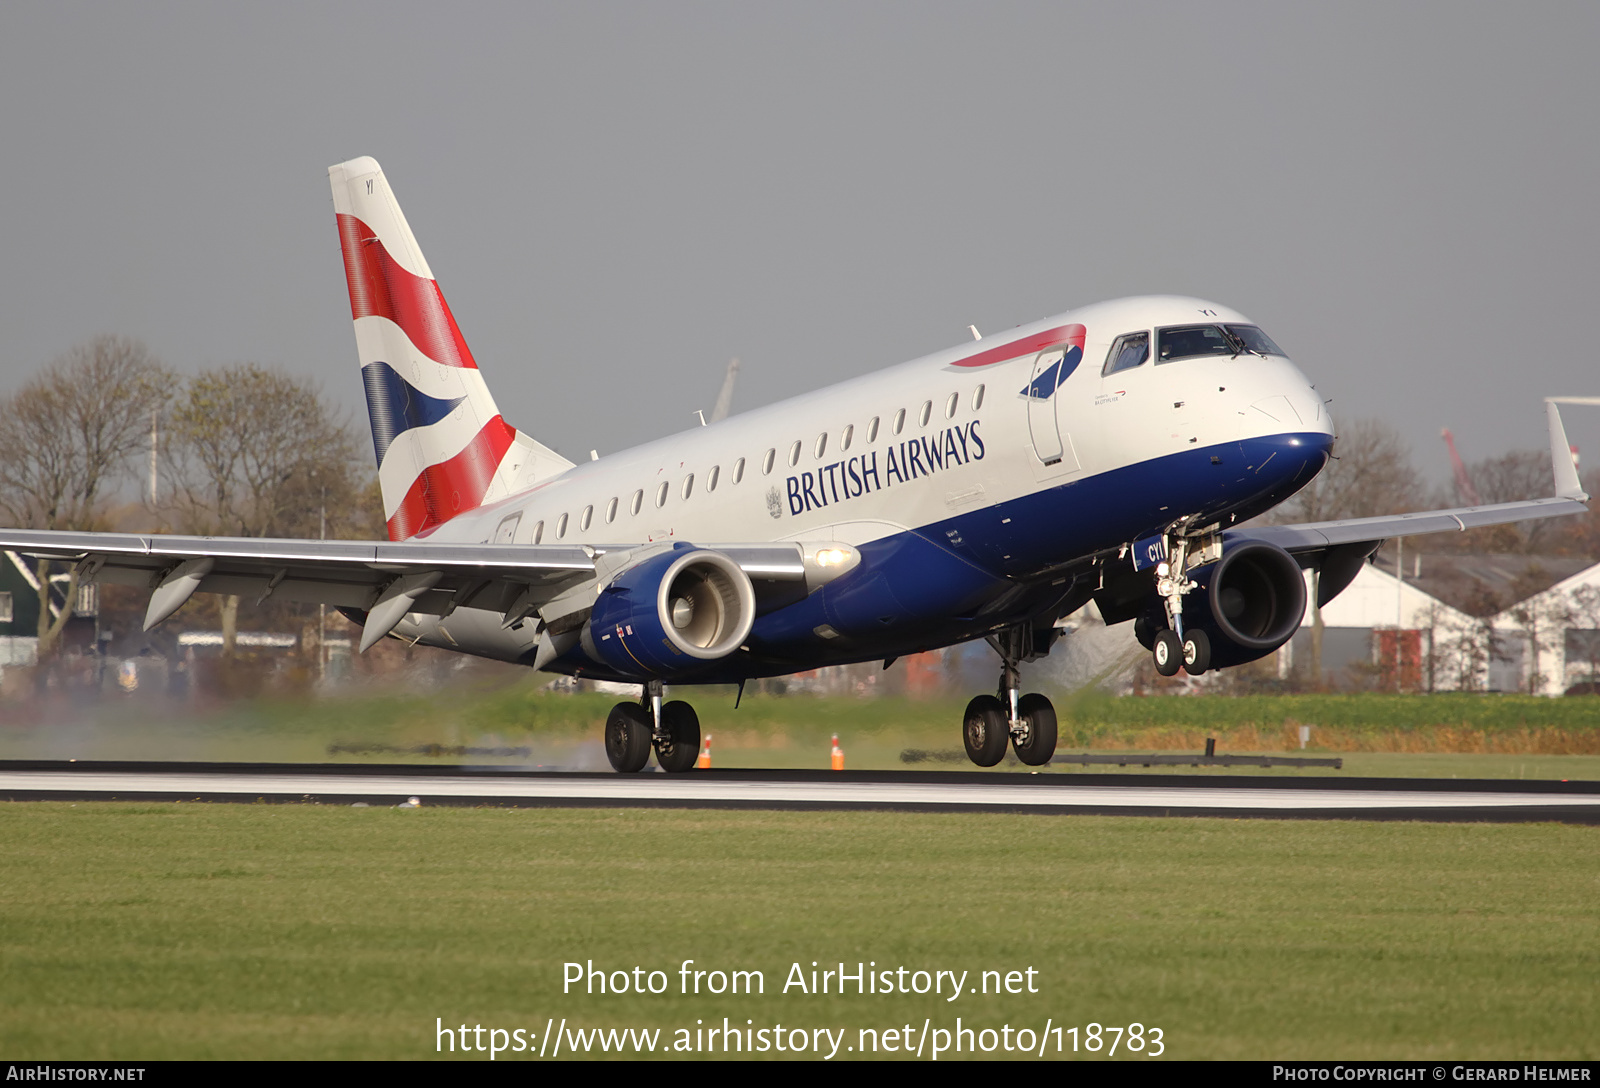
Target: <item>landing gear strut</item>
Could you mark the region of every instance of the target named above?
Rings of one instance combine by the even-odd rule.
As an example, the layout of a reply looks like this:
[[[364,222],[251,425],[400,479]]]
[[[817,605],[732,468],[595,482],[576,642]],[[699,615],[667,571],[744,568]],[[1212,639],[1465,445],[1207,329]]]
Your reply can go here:
[[[977,696],[968,705],[962,725],[963,744],[970,760],[978,766],[994,766],[1004,757],[1007,743],[1011,744],[1021,762],[1032,767],[1047,764],[1053,756],[1057,740],[1057,720],[1053,706],[1046,696],[1035,693],[1020,695],[1019,661],[1032,659],[1048,652],[1048,643],[1041,652],[1036,649],[1032,627],[1019,624],[987,639],[1003,659],[998,694]]]
[[[605,746],[608,759],[615,770],[621,773],[635,773],[643,769],[653,747],[661,770],[671,773],[686,772],[695,766],[700,744],[700,728],[697,715],[689,703],[679,700],[662,703],[663,688],[660,681],[651,681],[644,684],[641,700],[637,703],[620,703],[612,708],[605,725]]]
[[[1156,565],[1156,590],[1163,603],[1168,628],[1152,634],[1150,646],[1156,671],[1163,676],[1174,676],[1181,666],[1190,676],[1200,676],[1208,670],[1211,656],[1208,636],[1200,629],[1185,630],[1183,618],[1183,595],[1201,587],[1187,577],[1188,553],[1194,541],[1178,532],[1181,522],[1164,536],[1164,551],[1167,557]]]

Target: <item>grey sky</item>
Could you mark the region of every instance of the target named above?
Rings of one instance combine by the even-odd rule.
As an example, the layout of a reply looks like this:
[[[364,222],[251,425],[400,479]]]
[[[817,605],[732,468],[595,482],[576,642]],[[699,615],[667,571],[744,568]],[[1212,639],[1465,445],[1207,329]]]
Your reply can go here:
[[[1542,395],[1600,392],[1590,336],[1596,268],[1600,6],[1592,4],[805,4],[7,4],[0,13],[0,322],[5,332],[1,391],[98,331],[137,335],[179,370],[248,359],[315,375],[353,414],[360,411],[357,367],[325,167],[364,153],[381,161],[507,418],[574,458],[684,429],[713,402],[729,356],[745,360],[736,412],[961,341],[969,321],[989,333],[1105,297],[1170,290],[1240,307],[1289,350],[1345,417],[1376,415],[1398,425],[1431,476],[1448,473],[1438,427],[1451,426],[1467,459],[1543,443]],[[1572,435],[1600,465],[1600,411],[1569,409]]]

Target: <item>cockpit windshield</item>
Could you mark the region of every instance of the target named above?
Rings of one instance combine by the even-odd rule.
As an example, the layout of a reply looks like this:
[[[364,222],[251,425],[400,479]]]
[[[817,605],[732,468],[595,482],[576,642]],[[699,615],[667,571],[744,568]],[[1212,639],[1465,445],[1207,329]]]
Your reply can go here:
[[[1226,330],[1237,336],[1245,345],[1248,350],[1263,355],[1276,355],[1286,357],[1286,353],[1280,348],[1258,327],[1245,325],[1226,325]]]
[[[1236,356],[1247,353],[1284,356],[1284,352],[1258,327],[1245,325],[1196,325],[1158,329],[1158,364],[1199,356]]]
[[[1114,342],[1102,371],[1103,376],[1140,366],[1148,360],[1150,335],[1147,330],[1119,336]]]

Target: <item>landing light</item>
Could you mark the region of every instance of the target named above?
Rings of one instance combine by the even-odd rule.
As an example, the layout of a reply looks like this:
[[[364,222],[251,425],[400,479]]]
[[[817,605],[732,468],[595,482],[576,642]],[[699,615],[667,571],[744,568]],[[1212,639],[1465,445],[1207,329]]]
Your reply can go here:
[[[842,564],[846,560],[847,556],[843,550],[835,548],[822,550],[817,553],[816,561],[819,566],[826,567]]]
[[[1170,572],[1170,565],[1165,561],[1163,561],[1158,564],[1156,569],[1158,576],[1164,578],[1168,576]]]

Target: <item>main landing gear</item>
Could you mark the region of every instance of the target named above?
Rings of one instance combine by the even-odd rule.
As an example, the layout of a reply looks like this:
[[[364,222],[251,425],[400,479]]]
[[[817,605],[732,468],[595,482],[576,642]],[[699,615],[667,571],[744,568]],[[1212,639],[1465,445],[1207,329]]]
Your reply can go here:
[[[606,754],[614,770],[623,773],[635,773],[643,769],[654,747],[658,765],[664,772],[675,773],[687,771],[695,767],[700,745],[700,728],[697,715],[689,703],[679,700],[663,703],[661,681],[646,682],[640,703],[619,703],[613,707],[607,718],[604,735]]]
[[[969,759],[978,766],[994,766],[1003,758],[1009,741],[1021,763],[1032,766],[1046,765],[1053,756],[1057,741],[1057,718],[1050,700],[1037,692],[1019,695],[1020,679],[1017,664],[1039,654],[1031,652],[1032,629],[1022,626],[1004,631],[988,640],[1002,658],[1002,671],[997,696],[979,695],[968,704],[962,726],[963,743]]]

